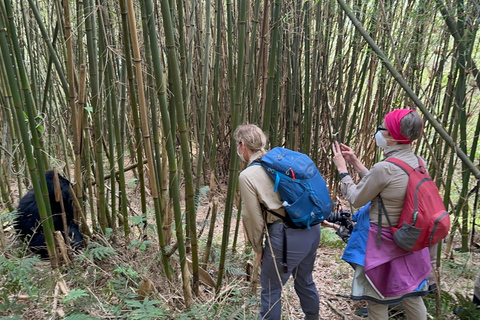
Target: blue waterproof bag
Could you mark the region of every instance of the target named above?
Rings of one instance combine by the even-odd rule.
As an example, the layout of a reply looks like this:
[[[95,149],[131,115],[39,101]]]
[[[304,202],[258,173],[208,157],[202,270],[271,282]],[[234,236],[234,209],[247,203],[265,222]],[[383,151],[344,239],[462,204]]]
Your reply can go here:
[[[310,228],[310,226],[320,223],[329,216],[332,208],[332,204],[326,183],[314,162],[306,154],[279,147],[275,147],[263,156],[257,163],[262,165],[265,170],[275,182],[274,191],[280,193],[286,211],[293,223],[295,227],[304,228]]]

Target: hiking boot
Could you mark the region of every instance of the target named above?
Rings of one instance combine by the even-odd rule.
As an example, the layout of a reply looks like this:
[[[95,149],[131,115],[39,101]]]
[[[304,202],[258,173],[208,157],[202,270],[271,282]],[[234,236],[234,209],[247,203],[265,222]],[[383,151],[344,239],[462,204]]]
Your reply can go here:
[[[360,308],[355,311],[355,314],[362,317],[368,317],[368,312],[366,307],[362,308]]]
[[[305,318],[303,319],[308,320],[318,320],[320,319],[319,314],[305,314]]]

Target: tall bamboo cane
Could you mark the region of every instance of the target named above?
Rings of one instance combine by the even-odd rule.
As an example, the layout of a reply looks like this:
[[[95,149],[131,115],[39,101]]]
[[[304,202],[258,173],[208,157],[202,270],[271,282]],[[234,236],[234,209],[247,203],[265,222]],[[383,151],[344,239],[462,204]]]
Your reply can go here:
[[[38,209],[40,216],[47,246],[47,250],[49,255],[52,267],[56,267],[57,263],[53,233],[53,224],[49,210],[49,206],[47,207],[42,194],[42,190],[48,190],[42,188],[37,173],[38,168],[32,153],[32,147],[24,117],[23,112],[22,100],[20,96],[20,89],[17,84],[15,72],[13,68],[14,64],[10,57],[10,52],[6,37],[6,29],[2,20],[0,17],[0,45],[2,56],[13,98],[16,114],[17,122],[19,126],[25,148],[24,149],[33,186]],[[13,18],[11,5],[9,0],[5,0],[5,6],[6,12],[10,22],[9,29],[11,38],[14,43],[14,48],[17,52],[19,49],[18,43],[13,25]],[[37,137],[36,128],[31,132],[32,137]],[[29,123],[33,123],[33,127],[35,128],[34,118],[29,118]],[[23,60],[17,60],[17,67],[23,64]],[[38,144],[34,145],[38,149]],[[20,71],[21,75],[23,73],[21,69]],[[45,180],[43,175],[43,182]]]
[[[213,196],[216,174],[217,173],[216,166],[217,168],[216,161],[217,146],[218,136],[218,121],[219,117],[218,114],[220,110],[218,100],[219,96],[220,62],[221,29],[221,17],[223,7],[221,0],[216,0],[216,19],[215,28],[217,32],[216,36],[214,56],[214,71],[213,84],[214,86],[212,100],[213,125],[212,144],[210,160],[210,168],[211,172],[210,183],[210,194],[209,199],[211,200]],[[212,218],[213,221],[213,215]]]
[[[311,87],[311,80],[310,76],[311,66],[310,60],[311,54],[311,32],[310,28],[312,13],[310,12],[311,1],[305,1],[304,6],[304,10],[305,14],[304,19],[304,42],[305,50],[304,48],[305,56],[305,73],[303,105],[303,135],[301,151],[307,154],[310,154],[311,143],[312,125],[312,117],[313,119],[310,93]]]
[[[466,144],[467,138],[467,132],[466,99],[466,71],[465,67],[469,54],[471,51],[468,44],[472,42],[470,38],[472,33],[467,31],[464,24],[465,18],[464,5],[463,1],[458,1],[457,10],[458,14],[457,23],[457,30],[459,33],[460,42],[464,44],[457,47],[457,64],[456,62],[457,73],[455,97],[455,104],[458,115],[458,121],[457,123],[460,130],[460,147],[463,152],[467,154],[467,148]],[[469,243],[468,238],[468,211],[465,206],[469,185],[470,170],[462,163],[463,173],[463,181],[458,203],[456,207],[455,216],[459,217],[462,212],[462,222],[461,235],[462,243],[461,252],[467,252]]]
[[[195,193],[198,197],[201,183],[201,179],[204,161],[204,150],[206,135],[206,127],[207,115],[208,105],[207,107],[208,99],[209,70],[210,68],[210,38],[211,34],[210,27],[211,23],[210,14],[210,0],[206,0],[205,7],[206,5],[205,26],[205,51],[204,67],[202,75],[202,99],[200,113],[199,117],[200,117],[199,139],[198,144],[197,161],[196,184]]]
[[[142,127],[143,138],[144,146],[147,157],[147,163],[149,170],[149,175],[150,187],[155,207],[155,211],[157,222],[157,229],[164,266],[165,272],[168,278],[171,278],[170,267],[165,253],[161,214],[160,209],[154,163],[153,162],[153,156],[151,148],[147,114],[142,71],[140,49],[137,36],[135,12],[132,0],[127,0],[128,17],[133,54],[135,65],[135,69],[138,91],[139,105]]]
[[[98,201],[97,202],[97,211],[99,224],[102,231],[104,234],[106,232],[107,224],[107,218],[105,194],[105,188],[103,162],[103,151],[102,147],[103,127],[102,110],[99,98],[100,93],[99,88],[98,62],[97,57],[97,47],[94,34],[95,26],[94,13],[95,8],[93,5],[92,0],[86,0],[84,8],[85,22],[85,27],[87,39],[87,47],[89,71],[90,76],[89,80],[91,92],[91,104],[94,114],[94,138],[95,162],[96,166],[95,171],[95,175]]]
[[[257,44],[257,33],[258,19],[260,11],[260,0],[256,0],[254,8],[254,15],[252,19],[251,18],[252,24],[250,35],[250,41],[248,58],[248,62],[246,78],[246,85],[247,93],[245,103],[248,103],[251,107],[248,109],[249,113],[246,118],[248,122],[253,123],[259,123],[260,119],[260,110],[258,110],[258,100],[255,94],[256,92],[256,88],[255,84],[258,79],[258,74],[254,74],[255,67],[258,66],[257,60],[260,60],[255,58],[258,47]]]
[[[232,134],[230,142],[230,167],[227,197],[225,206],[224,231],[222,237],[222,245],[220,261],[218,275],[216,291],[219,292],[221,286],[224,268],[226,250],[228,243],[234,196],[238,179],[236,170],[238,167],[238,157],[236,156],[236,145]],[[246,9],[248,6],[249,1],[242,1],[240,6],[238,22],[239,26],[239,39],[238,62],[235,93],[234,107],[231,112],[232,120],[232,128],[236,128],[239,123],[240,115],[240,107],[242,103],[244,83],[244,61],[246,41]]]
[[[126,4],[125,0],[120,1],[122,33],[122,38],[124,39],[125,45],[123,45],[126,64],[128,82],[128,86],[132,118],[133,118],[135,142],[136,144],[136,155],[138,164],[138,176],[140,193],[141,207],[142,213],[146,214],[147,209],[146,202],[144,166],[139,164],[143,162],[143,149],[140,123],[136,92],[134,84],[134,72],[132,66],[132,58],[130,50],[130,39]]]
[[[184,27],[184,20],[185,22],[184,13],[184,8],[182,0],[176,0],[177,7],[178,21],[177,31],[179,35],[178,43],[179,41],[180,68],[181,72],[180,72],[182,83],[182,93],[184,104],[184,111],[186,119],[189,112],[190,112],[189,107],[190,100],[188,99],[190,90],[191,83],[187,82],[186,52],[186,37]],[[174,10],[173,1],[172,2],[171,8]],[[174,18],[172,13],[172,19]]]
[[[272,29],[271,42],[269,57],[269,63],[267,87],[265,94],[266,97],[265,102],[265,107],[264,114],[263,123],[262,127],[263,131],[267,133],[269,137],[271,137],[270,126],[271,122],[272,108],[272,99],[268,98],[271,97],[273,93],[274,78],[275,72],[275,67],[277,51],[275,43],[276,43],[279,32],[281,20],[280,21],[281,4],[281,0],[275,0],[274,7],[274,14],[272,18]]]
[[[153,151],[156,169],[157,184],[157,188],[161,190],[162,172],[162,168],[161,149],[160,144],[161,136],[158,124],[158,120],[157,105],[154,90],[148,90],[151,116],[152,121],[151,130],[153,137]],[[146,51],[145,53],[146,65],[152,66],[152,60],[149,42],[149,37],[147,32],[144,32],[143,35],[144,44]],[[145,3],[146,2],[142,1],[140,6],[142,14],[142,27],[144,30],[148,30],[148,16],[146,13]],[[154,80],[151,72],[146,73],[147,79],[147,87],[149,88],[154,87]],[[163,203],[162,194],[161,191],[159,194],[160,202]],[[165,228],[165,223],[163,223],[163,228]],[[161,212],[165,212],[162,209]],[[162,219],[163,222],[163,216]]]
[[[155,76],[157,95],[160,104],[161,116],[163,131],[167,146],[168,162],[170,174],[170,181],[171,195],[173,200],[175,223],[181,271],[182,273],[184,297],[188,308],[192,299],[188,276],[188,270],[186,267],[186,256],[183,232],[181,211],[180,202],[180,196],[176,159],[171,126],[166,97],[166,90],[163,78],[163,71],[160,58],[160,51],[158,47],[158,41],[154,21],[150,18],[148,20],[148,29],[150,48],[152,54],[153,68]],[[146,1],[146,15],[151,18],[153,14],[153,5],[152,1]]]
[[[82,151],[83,133],[82,129],[83,117],[83,105],[75,104],[75,94],[74,75],[75,73],[73,47],[72,40],[70,14],[70,9],[68,0],[63,0],[65,38],[65,42],[67,51],[66,55],[67,61],[67,79],[69,87],[68,105],[70,109],[73,134],[73,140],[75,171],[75,181],[77,182],[74,189],[76,196],[80,203],[83,203],[83,184],[81,171],[82,169],[82,161],[81,157]],[[84,91],[79,92],[79,101],[84,101]]]
[[[196,217],[194,197],[193,175],[190,160],[190,154],[189,141],[183,105],[183,100],[181,84],[178,65],[177,53],[175,49],[175,41],[172,21],[169,4],[167,0],[161,0],[161,9],[166,40],[168,64],[169,68],[169,73],[174,81],[172,90],[176,107],[177,119],[177,123],[180,136],[181,147],[183,162],[183,166],[185,181],[185,190],[186,212],[187,219],[189,226],[192,249],[193,289],[195,293],[198,294],[199,277],[198,270],[198,248],[196,236]]]

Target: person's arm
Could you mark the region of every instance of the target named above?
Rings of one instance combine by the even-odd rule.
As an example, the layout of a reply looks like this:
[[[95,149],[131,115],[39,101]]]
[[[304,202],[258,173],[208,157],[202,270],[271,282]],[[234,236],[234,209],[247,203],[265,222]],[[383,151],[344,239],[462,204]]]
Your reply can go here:
[[[242,202],[242,218],[245,231],[248,239],[254,251],[261,254],[263,252],[262,241],[264,226],[264,221],[261,208],[257,196],[256,187],[252,182],[245,174],[241,173],[239,177],[239,186]]]
[[[349,162],[353,167],[356,172],[360,173],[367,169],[366,168],[360,161],[358,158],[354,158],[356,159],[351,162]]]
[[[346,199],[355,207],[359,207],[363,206],[380,194],[382,191],[388,184],[391,180],[393,172],[391,171],[392,167],[387,163],[381,162],[376,164],[369,170],[365,169],[366,173],[362,178],[358,184],[355,184],[349,176],[341,180],[341,190]]]

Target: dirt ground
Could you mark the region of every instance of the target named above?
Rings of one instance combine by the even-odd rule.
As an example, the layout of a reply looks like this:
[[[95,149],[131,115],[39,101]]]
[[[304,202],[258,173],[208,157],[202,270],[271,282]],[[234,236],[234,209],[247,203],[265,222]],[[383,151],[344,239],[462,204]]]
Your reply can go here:
[[[336,235],[329,228],[322,228],[322,237],[331,239],[322,242],[318,250],[313,275],[320,297],[320,313],[322,319],[346,319],[350,320],[367,319],[358,315],[354,312],[360,308],[366,307],[366,301],[355,302],[349,298],[353,274],[353,270],[350,265],[341,259],[343,248],[340,238],[335,239]],[[480,252],[476,250],[465,253],[454,251],[450,259],[443,258],[440,270],[441,283],[440,288],[454,296],[458,292],[469,299],[473,298],[473,283],[476,276],[480,271]],[[283,312],[287,319],[304,319],[301,310],[298,298],[293,287],[293,278],[287,282],[283,302]],[[426,303],[429,308],[429,319],[434,319],[435,311],[434,304],[436,299],[431,295]],[[449,310],[442,310],[439,319],[459,319]],[[400,310],[390,312],[392,319],[406,319]],[[453,247],[458,249],[461,245],[458,239],[455,239]]]
[[[353,273],[352,267],[341,259],[345,245],[332,229],[322,227],[322,240],[318,249],[313,275],[320,295],[320,314],[322,319],[346,319],[350,320],[367,319],[355,314],[356,310],[367,306],[365,301],[354,301],[349,298]],[[457,250],[461,247],[460,236],[457,232],[452,245],[453,250],[448,259],[443,252],[440,270],[440,291],[445,291],[453,295],[459,293],[471,299],[473,295],[473,283],[476,276],[480,271],[480,251],[477,244],[470,252],[461,253]],[[298,298],[293,287],[292,278],[286,284],[282,302],[282,308],[285,319],[303,319],[303,314],[301,310]],[[441,310],[441,315],[435,319],[459,319],[451,311],[451,305]],[[426,303],[429,310],[429,319],[434,319],[435,313],[435,296],[431,295]],[[392,319],[406,319],[401,310],[390,312]],[[240,222],[239,245],[245,245],[245,239],[242,228],[242,224]],[[198,219],[201,220],[205,207],[199,211]],[[234,216],[231,224],[233,233],[236,220]],[[475,243],[480,243],[480,239],[478,230]],[[215,230],[222,230],[223,225],[218,224]]]

